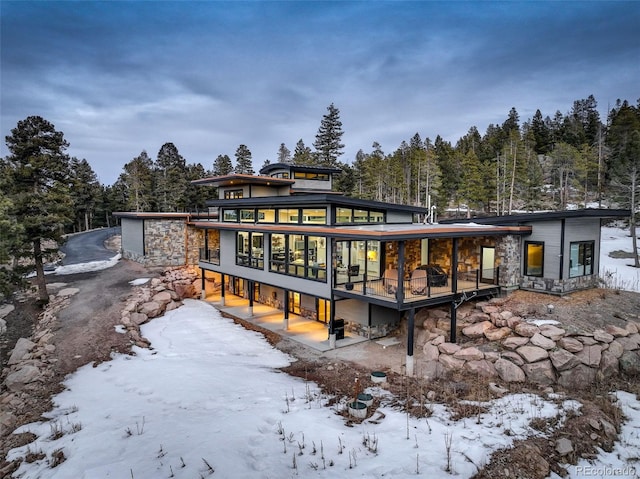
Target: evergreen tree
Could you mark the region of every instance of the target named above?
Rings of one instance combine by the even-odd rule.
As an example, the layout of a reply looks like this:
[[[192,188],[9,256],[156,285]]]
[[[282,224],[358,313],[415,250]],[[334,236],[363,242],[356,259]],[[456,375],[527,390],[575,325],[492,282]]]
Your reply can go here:
[[[292,159],[291,153],[289,149],[286,147],[284,143],[281,143],[279,149],[278,148],[277,161],[279,163],[284,163],[288,164],[291,163]]]
[[[332,102],[327,109],[328,112],[323,116],[314,144],[316,150],[318,163],[323,166],[338,167],[338,159],[343,153],[342,149],[346,146],[340,142],[343,134],[339,111]]]
[[[457,193],[461,179],[461,166],[450,143],[445,141],[438,135],[434,143],[435,156],[441,175],[441,189],[438,196],[437,206],[441,211],[447,208],[452,201],[454,205],[458,203]]]
[[[153,162],[144,149],[139,155],[128,163],[124,165],[124,172],[121,177],[128,190],[128,196],[126,209],[138,212],[145,211],[152,211],[154,199],[154,183]]]
[[[640,203],[640,101],[637,107],[629,105],[627,101],[622,102],[618,101],[615,108],[610,112],[610,128],[607,138],[607,142],[611,149],[611,161],[612,185],[620,195],[621,202],[630,209],[631,213],[629,224],[632,243],[634,262],[634,267],[640,267],[640,259],[638,255],[637,236],[637,222]]]
[[[226,155],[219,155],[214,162],[213,167],[213,176],[224,176],[229,174],[233,172],[234,170],[232,162],[229,156],[225,154]]]
[[[522,172],[520,183],[520,198],[522,202],[522,208],[530,211],[540,210],[543,206],[541,194],[543,183],[543,177],[541,164],[539,160],[539,156],[535,149],[540,136],[536,136],[534,132],[533,124],[525,123],[522,127],[524,147],[524,154]]]
[[[247,146],[241,143],[237,149],[235,154],[236,162],[235,173],[239,174],[254,175],[255,173],[253,169],[252,162],[252,156],[251,152]]]
[[[97,176],[89,164],[85,159],[79,160],[76,158],[72,158],[70,163],[71,173],[71,189],[70,191],[73,203],[73,207],[75,212],[74,231],[79,231],[88,230],[93,227],[93,220],[96,205],[100,191],[100,185]]]
[[[187,186],[186,173],[186,161],[179,153],[177,147],[171,142],[163,144],[158,153],[155,165],[156,179],[156,194],[159,211],[171,212],[172,211],[184,211],[186,205],[183,202]]]
[[[315,156],[312,152],[310,148],[305,145],[301,138],[297,143],[294,151],[293,160],[293,164],[303,166],[307,165],[311,165],[315,163]]]
[[[552,142],[551,133],[548,126],[545,122],[539,109],[537,109],[531,123],[531,129],[535,143],[534,151],[538,154],[546,154],[550,152],[552,148]]]
[[[31,116],[20,121],[6,138],[6,143],[10,154],[5,160],[1,188],[13,203],[13,210],[17,222],[23,230],[20,243],[17,247],[15,253],[16,258],[32,258],[35,264],[39,300],[44,303],[48,302],[49,296],[46,288],[43,260],[59,249],[56,245],[48,249],[44,247],[43,242],[48,240],[55,245],[61,244],[64,227],[72,221],[72,207],[69,192],[69,159],[65,152],[68,146],[63,133],[56,130],[53,124],[38,116]]]
[[[338,176],[334,178],[333,189],[334,191],[343,192],[345,195],[350,196],[352,195],[356,187],[356,183],[355,172],[351,166],[345,163],[341,163],[337,166],[342,170]]]
[[[8,298],[17,287],[25,285],[21,274],[14,268],[14,262],[17,252],[23,239],[24,228],[17,221],[15,215],[13,214],[14,206],[11,200],[4,194],[3,189],[0,189],[0,299]],[[2,159],[0,159],[0,174],[3,178],[6,173],[4,169],[5,165]]]
[[[186,211],[199,212],[207,211],[206,202],[207,198],[203,189],[201,186],[193,185],[190,181],[201,179],[207,176],[207,172],[201,163],[187,165],[186,170],[187,187],[185,191],[185,197],[183,202],[186,206]]]
[[[558,195],[557,205],[560,210],[566,209],[569,201],[570,187],[574,178],[576,166],[579,156],[579,151],[574,147],[567,143],[559,143],[554,148],[550,155],[552,159],[552,171],[554,175],[554,183],[559,194]]]

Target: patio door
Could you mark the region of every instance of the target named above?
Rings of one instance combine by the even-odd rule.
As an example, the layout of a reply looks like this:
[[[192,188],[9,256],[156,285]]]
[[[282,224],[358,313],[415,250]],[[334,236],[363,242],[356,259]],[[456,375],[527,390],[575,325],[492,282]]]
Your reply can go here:
[[[318,298],[317,301],[317,320],[323,323],[327,324],[330,318],[330,301]]]
[[[289,295],[288,300],[289,312],[295,314],[299,315],[301,311],[300,306],[300,293],[291,291],[289,291],[288,294]]]
[[[495,247],[481,246],[481,262],[480,269],[481,267],[480,281],[484,283],[494,284],[496,279],[495,276]]]

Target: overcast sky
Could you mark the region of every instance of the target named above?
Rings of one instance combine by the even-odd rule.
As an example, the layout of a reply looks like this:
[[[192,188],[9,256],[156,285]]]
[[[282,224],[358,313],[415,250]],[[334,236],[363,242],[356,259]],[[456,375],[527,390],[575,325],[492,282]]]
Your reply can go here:
[[[127,162],[146,150],[153,160],[164,143],[173,142],[189,163],[200,163],[209,170],[218,154],[233,156],[240,143],[249,146],[256,171],[268,159],[274,162],[281,142],[292,151],[300,138],[311,148],[321,120],[331,102],[340,110],[346,148],[341,160],[351,162],[359,148],[368,153],[376,140],[388,154],[415,134],[433,139],[438,135],[454,143],[474,125],[483,135],[488,124],[502,124],[513,106],[524,122],[539,108],[544,116],[569,112],[574,101],[594,94],[604,120],[608,106],[620,98],[635,104],[640,95],[640,2],[338,2],[266,2],[160,1],[118,2],[1,1],[1,156],[8,154],[4,139],[22,118],[38,114],[54,124],[70,143],[69,154],[88,161],[103,184],[113,184]]]

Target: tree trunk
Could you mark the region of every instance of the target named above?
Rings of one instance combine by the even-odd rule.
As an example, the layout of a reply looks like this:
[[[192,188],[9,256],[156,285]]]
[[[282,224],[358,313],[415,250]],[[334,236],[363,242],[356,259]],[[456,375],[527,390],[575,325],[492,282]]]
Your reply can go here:
[[[513,162],[511,179],[510,190],[509,205],[508,210],[510,215],[512,214],[513,200],[514,191],[515,183],[516,170],[517,154],[517,148],[513,153]]]
[[[44,304],[48,303],[49,297],[46,286],[43,264],[41,244],[40,238],[38,238],[33,240],[34,259],[35,263],[36,271],[36,284],[38,288],[39,301]]]
[[[634,265],[636,268],[640,268],[640,259],[638,255],[637,235],[636,228],[636,211],[637,207],[636,191],[638,187],[638,182],[639,172],[635,168],[631,175],[631,183],[630,206],[631,211],[630,224],[630,232],[632,240],[632,248],[634,259]]]

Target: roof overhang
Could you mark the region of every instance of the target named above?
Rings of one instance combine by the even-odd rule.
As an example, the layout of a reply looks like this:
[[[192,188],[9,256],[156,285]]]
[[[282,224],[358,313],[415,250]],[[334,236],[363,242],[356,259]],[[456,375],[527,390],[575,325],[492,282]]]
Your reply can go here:
[[[255,185],[278,186],[293,185],[296,181],[291,179],[276,178],[268,176],[259,176],[239,174],[233,174],[221,176],[204,178],[191,181],[192,184],[197,185],[213,186],[218,187],[232,186],[236,185],[239,186],[249,184]]]
[[[578,210],[568,210],[528,213],[502,216],[484,217],[478,217],[467,219],[462,219],[440,220],[440,224],[465,223],[470,223],[470,222],[488,225],[506,225],[525,224],[535,222],[551,221],[574,218],[589,218],[612,219],[630,217],[630,210],[620,209],[580,209]]]
[[[454,225],[403,224],[393,225],[340,226],[288,225],[234,223],[195,221],[189,223],[197,228],[233,231],[247,231],[269,233],[319,235],[331,238],[349,240],[349,239],[362,240],[369,239],[381,241],[388,241],[429,238],[442,238],[517,235],[524,235],[531,234],[532,226]]]
[[[343,171],[337,168],[318,165],[317,166],[307,165],[298,165],[286,163],[275,163],[264,166],[260,171],[261,174],[266,175],[274,171],[283,170],[316,173],[337,174]]]
[[[179,219],[188,221],[211,218],[217,218],[217,214],[203,213],[188,213],[182,212],[178,213],[166,212],[114,212],[113,215],[120,218],[139,219]]]
[[[324,192],[310,194],[283,196],[255,197],[232,199],[215,199],[206,201],[207,206],[217,207],[236,208],[256,207],[268,209],[272,207],[289,206],[304,208],[309,207],[326,206],[333,205],[353,208],[374,209],[382,211],[401,211],[424,215],[429,212],[429,208],[408,205],[396,204],[350,197],[330,192]]]

